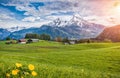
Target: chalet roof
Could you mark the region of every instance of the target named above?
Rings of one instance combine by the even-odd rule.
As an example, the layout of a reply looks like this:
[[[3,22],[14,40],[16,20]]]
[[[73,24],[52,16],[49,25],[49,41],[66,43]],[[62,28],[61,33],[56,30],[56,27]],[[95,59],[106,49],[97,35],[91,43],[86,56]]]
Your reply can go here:
[[[20,42],[26,42],[28,40],[24,39],[19,39]]]

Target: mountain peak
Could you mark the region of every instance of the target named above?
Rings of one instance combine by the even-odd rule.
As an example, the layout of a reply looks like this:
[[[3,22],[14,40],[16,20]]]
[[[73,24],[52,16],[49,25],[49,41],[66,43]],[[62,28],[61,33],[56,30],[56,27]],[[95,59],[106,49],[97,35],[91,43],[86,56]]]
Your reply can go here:
[[[67,20],[63,20],[60,18],[56,18],[58,19],[53,20],[53,22],[48,23],[48,26],[57,27],[62,27],[67,26],[74,25],[82,27],[84,26],[82,25],[87,23],[88,25],[88,22],[87,21],[83,19],[83,17],[78,14],[76,14],[74,15],[73,16],[70,20],[66,21]]]
[[[78,26],[83,27],[84,25],[82,24],[89,24],[89,22],[85,20],[84,19],[81,15],[77,14],[75,14],[75,16],[74,14],[72,18],[69,23],[70,24],[74,24]]]
[[[53,22],[51,22],[47,25],[54,27],[63,27],[67,25],[68,21],[60,19],[61,18],[56,18],[58,19],[53,20]]]

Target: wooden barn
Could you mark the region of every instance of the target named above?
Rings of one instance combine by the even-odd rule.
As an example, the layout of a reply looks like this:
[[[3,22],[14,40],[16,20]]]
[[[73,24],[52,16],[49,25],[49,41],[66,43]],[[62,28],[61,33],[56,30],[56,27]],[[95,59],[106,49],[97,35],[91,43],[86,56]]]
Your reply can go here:
[[[79,40],[75,38],[70,38],[69,41],[70,44],[77,44],[75,43]]]
[[[20,44],[26,44],[27,40],[25,39],[19,39],[18,42]]]

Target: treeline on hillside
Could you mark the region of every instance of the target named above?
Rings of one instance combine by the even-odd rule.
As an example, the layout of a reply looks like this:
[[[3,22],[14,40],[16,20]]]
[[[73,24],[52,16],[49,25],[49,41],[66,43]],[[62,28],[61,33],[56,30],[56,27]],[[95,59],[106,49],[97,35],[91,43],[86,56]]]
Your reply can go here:
[[[66,37],[66,38],[59,37],[59,36],[54,39],[51,39],[51,36],[47,34],[39,34],[41,35],[33,33],[29,33],[25,35],[25,38],[28,39],[35,38],[35,39],[48,40],[53,40],[59,42],[68,42],[68,44],[70,40],[71,41],[70,39]],[[113,42],[111,40],[107,39],[106,39],[102,41],[99,40],[95,38],[92,38],[88,39],[76,39],[74,40],[76,44],[77,43],[88,43],[101,42]]]
[[[113,42],[109,39],[106,39],[102,40],[102,41],[97,39],[97,38],[83,39],[76,39],[72,40],[69,38],[68,37],[64,38],[59,36],[54,39],[52,39],[50,35],[46,34],[43,33],[43,34],[29,33],[28,32],[25,36],[25,39],[35,39],[46,40],[51,41],[49,40],[54,41],[65,43],[71,44],[71,42],[75,44],[84,43],[88,43],[101,42]],[[9,41],[10,40],[15,40],[13,39],[12,39],[8,37],[5,39]]]
[[[46,34],[41,34],[41,35],[33,33],[29,33],[25,35],[25,38],[28,39],[32,38],[44,40],[51,40],[51,39],[50,35]]]

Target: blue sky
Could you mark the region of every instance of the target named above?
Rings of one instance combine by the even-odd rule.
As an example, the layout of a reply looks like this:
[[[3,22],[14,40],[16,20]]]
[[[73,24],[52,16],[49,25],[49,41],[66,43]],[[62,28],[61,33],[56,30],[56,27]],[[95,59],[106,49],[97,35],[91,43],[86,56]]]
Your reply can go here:
[[[107,26],[112,25],[119,24],[120,16],[120,11],[118,11],[120,6],[120,0],[0,0],[0,27],[6,28],[11,27],[19,26],[30,27],[39,27],[44,24],[46,24],[58,18],[60,18],[63,20],[67,20],[67,21],[71,19],[73,15],[80,15],[86,20],[90,22],[106,25]]]

